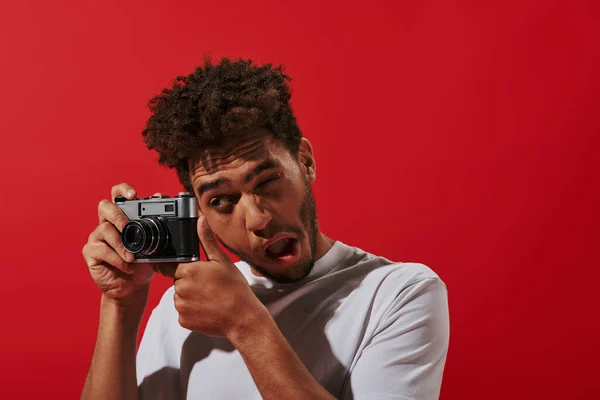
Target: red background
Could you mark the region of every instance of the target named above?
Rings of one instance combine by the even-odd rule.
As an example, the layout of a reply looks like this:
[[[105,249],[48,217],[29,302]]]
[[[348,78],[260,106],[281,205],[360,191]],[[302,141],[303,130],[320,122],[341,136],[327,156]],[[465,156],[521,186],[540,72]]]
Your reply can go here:
[[[226,55],[286,65],[294,91],[292,101],[302,130],[314,145],[318,168],[315,190],[322,229],[329,236],[395,260],[426,262],[448,283],[451,314],[451,340],[441,399],[599,399],[600,361],[598,295],[598,121],[599,6],[595,1],[416,1],[308,2],[252,1],[202,2],[114,1],[4,1],[0,7],[0,190],[2,267],[0,297],[0,398],[78,398],[95,342],[100,294],[88,274],[80,250],[97,223],[96,208],[100,199],[109,197],[112,184],[127,180],[146,196],[158,191],[172,195],[181,189],[173,171],[157,166],[157,155],[145,149],[140,132],[148,115],[146,102],[175,76],[191,72],[208,50],[216,58]],[[171,282],[164,277],[154,282],[148,311]]]

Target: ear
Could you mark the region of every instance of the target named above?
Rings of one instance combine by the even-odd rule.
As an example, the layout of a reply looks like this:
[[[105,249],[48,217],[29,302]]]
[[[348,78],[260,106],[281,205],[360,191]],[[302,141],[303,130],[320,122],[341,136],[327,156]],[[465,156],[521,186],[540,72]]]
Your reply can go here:
[[[299,145],[299,149],[297,159],[300,166],[306,177],[309,184],[312,184],[316,179],[316,163],[314,158],[312,146],[310,142],[306,138],[302,138]]]

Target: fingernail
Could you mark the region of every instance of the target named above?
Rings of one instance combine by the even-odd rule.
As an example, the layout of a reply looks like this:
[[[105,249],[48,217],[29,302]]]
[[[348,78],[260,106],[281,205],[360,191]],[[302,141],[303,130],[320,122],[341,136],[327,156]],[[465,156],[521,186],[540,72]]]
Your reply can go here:
[[[126,191],[126,195],[129,197],[134,197],[136,193],[134,189],[129,189],[127,190]]]
[[[126,261],[131,262],[133,262],[135,259],[134,255],[131,253],[127,252],[126,255]]]

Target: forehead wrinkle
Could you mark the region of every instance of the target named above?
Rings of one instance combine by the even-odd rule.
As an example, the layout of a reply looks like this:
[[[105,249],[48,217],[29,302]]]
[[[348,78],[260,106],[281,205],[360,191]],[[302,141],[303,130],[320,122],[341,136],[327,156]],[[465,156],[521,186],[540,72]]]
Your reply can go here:
[[[258,159],[263,155],[263,151],[254,151],[245,153],[227,160],[223,160],[220,162],[210,166],[207,170],[203,165],[199,165],[195,171],[197,173],[196,178],[198,178],[209,175],[212,175],[226,169],[233,169],[238,168],[244,164],[249,161]]]
[[[198,179],[206,176],[215,174],[226,169],[232,169],[239,168],[249,161],[259,159],[264,155],[266,147],[263,141],[257,141],[247,146],[240,148],[233,153],[227,156],[227,158],[219,157],[212,158],[211,160],[214,160],[215,164],[211,165],[207,169],[204,161],[198,162],[195,171],[195,176],[193,179],[195,187],[199,185],[197,181]]]
[[[191,165],[191,168],[195,173],[203,169],[207,172],[201,175],[211,174],[221,166],[232,163],[239,158],[247,158],[249,154],[257,151],[262,148],[264,149],[270,138],[264,134],[252,140],[239,142],[238,146],[233,145],[229,148],[222,149],[218,148],[206,148],[203,153],[199,155]],[[224,153],[227,151],[232,151],[228,153]]]
[[[261,141],[256,141],[251,143],[243,145],[235,150],[231,153],[225,156],[217,155],[213,156],[213,158],[209,158],[210,156],[210,150],[206,150],[205,154],[202,158],[201,162],[205,163],[210,165],[209,169],[216,167],[223,164],[227,164],[237,158],[239,158],[258,149],[262,145]],[[231,161],[227,161],[231,159]]]

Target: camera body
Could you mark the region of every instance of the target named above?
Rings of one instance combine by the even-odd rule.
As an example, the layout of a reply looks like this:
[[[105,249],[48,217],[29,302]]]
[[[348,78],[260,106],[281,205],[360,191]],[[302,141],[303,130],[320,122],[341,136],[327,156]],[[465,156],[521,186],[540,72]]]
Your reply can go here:
[[[197,231],[198,207],[196,197],[188,192],[180,192],[176,197],[158,196],[129,200],[123,197],[115,197],[115,203],[123,212],[129,220],[121,232],[121,239],[124,246],[128,251],[134,254],[136,263],[183,262],[192,262],[200,259],[199,242]]]

